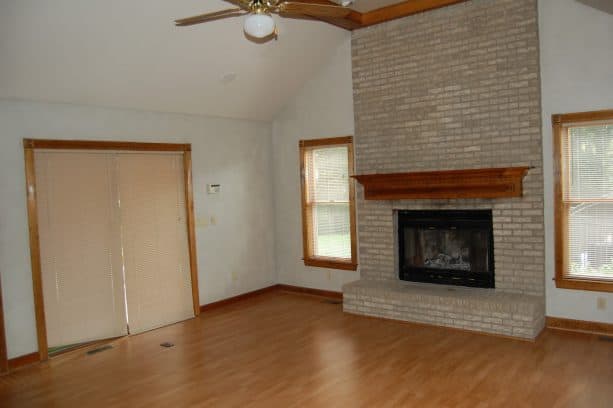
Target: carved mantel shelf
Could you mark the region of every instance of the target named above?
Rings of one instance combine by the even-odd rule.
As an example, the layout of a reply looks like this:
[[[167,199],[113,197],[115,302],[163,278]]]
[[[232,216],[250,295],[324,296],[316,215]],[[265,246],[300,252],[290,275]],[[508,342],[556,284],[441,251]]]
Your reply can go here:
[[[523,178],[531,167],[508,167],[504,168],[491,168],[459,170],[360,175],[353,176],[364,188],[364,197],[368,200],[428,199],[504,198],[509,197],[521,197],[523,193]]]

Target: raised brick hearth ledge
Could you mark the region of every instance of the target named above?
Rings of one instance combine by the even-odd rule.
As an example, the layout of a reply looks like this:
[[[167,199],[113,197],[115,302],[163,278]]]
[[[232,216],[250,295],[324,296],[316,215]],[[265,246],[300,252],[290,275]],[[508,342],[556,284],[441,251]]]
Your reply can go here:
[[[349,313],[450,327],[533,340],[538,336],[545,323],[544,298],[537,296],[500,292],[493,289],[482,289],[393,281],[360,280],[343,285],[343,310]]]

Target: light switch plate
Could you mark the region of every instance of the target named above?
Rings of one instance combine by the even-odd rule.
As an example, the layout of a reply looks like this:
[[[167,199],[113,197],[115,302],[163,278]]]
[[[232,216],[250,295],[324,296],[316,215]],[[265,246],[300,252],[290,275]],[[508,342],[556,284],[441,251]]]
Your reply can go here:
[[[221,189],[221,185],[219,184],[207,184],[207,193],[210,194],[216,194],[220,193]]]

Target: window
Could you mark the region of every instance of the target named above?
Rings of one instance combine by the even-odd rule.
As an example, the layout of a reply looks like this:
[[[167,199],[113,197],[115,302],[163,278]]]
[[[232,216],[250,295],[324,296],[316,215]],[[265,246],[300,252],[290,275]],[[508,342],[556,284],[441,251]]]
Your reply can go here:
[[[303,238],[304,265],[352,270],[357,269],[356,250],[354,183],[349,177],[353,172],[353,154],[352,137],[335,138],[300,141],[302,198]]]
[[[553,115],[555,152],[556,246],[556,286],[563,288],[613,292],[613,110],[605,111],[557,115]]]

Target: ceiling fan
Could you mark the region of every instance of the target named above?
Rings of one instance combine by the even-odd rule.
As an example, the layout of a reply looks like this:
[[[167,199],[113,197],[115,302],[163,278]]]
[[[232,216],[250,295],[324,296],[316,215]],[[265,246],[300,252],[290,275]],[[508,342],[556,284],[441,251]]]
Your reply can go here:
[[[341,1],[342,6],[286,0],[224,0],[237,6],[237,7],[175,20],[175,26],[188,26],[226,18],[247,15],[244,22],[244,31],[250,36],[257,38],[264,38],[276,33],[276,26],[271,14],[278,14],[282,16],[305,18],[344,18],[352,11],[347,6],[354,1],[346,0]]]

